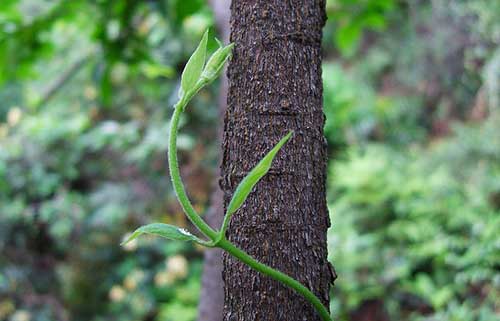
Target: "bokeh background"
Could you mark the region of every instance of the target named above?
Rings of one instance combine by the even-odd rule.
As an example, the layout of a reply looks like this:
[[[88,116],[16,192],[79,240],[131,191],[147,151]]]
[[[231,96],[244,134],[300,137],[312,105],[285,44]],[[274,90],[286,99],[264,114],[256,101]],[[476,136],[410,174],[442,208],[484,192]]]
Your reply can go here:
[[[191,245],[145,238],[120,248],[121,237],[141,224],[157,220],[190,228],[175,199],[166,171],[167,131],[182,68],[204,30],[210,26],[212,36],[217,36],[212,8],[204,0],[0,0],[0,320],[19,321],[111,320],[128,321],[195,321],[197,313],[203,250]],[[500,1],[482,0],[327,0],[328,22],[324,30],[324,109],[327,119],[325,131],[329,145],[328,201],[333,225],[329,233],[329,254],[339,276],[332,291],[332,310],[336,320],[396,320],[491,321],[500,319]],[[217,168],[218,84],[202,90],[185,114],[179,142],[182,173],[195,206],[202,212],[208,208]]]

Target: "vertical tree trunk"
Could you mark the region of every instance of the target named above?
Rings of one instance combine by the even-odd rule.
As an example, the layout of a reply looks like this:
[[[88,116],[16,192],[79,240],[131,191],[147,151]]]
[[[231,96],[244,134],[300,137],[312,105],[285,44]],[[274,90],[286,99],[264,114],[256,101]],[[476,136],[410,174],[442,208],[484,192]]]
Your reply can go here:
[[[294,277],[312,290],[326,305],[329,300],[329,286],[332,280],[327,260],[326,234],[329,224],[325,195],[326,144],[323,134],[324,115],[322,110],[321,51],[322,28],[325,21],[325,0],[233,0],[231,7],[231,41],[235,43],[234,55],[228,69],[229,87],[223,142],[222,185],[226,207],[234,190],[240,181],[273,146],[290,130],[295,130],[294,136],[278,154],[269,173],[260,181],[243,206],[233,217],[228,233],[229,239],[260,261]],[[277,282],[254,271],[225,254],[223,275],[225,295],[224,321],[270,320],[275,321],[311,321],[320,319],[312,306],[297,294]]]
[[[199,303],[198,308],[198,321],[221,321],[222,317],[224,298],[222,276],[222,250],[217,248],[206,249],[204,255],[204,264],[202,276],[202,283]],[[210,0],[210,5],[214,13],[217,27],[224,43],[227,43],[229,39],[229,32],[230,0]],[[211,197],[211,205],[206,217],[208,224],[215,229],[219,229],[222,224],[224,214],[223,199],[223,193],[219,187],[218,180],[219,175],[216,175],[217,179],[214,185],[214,191]],[[220,119],[224,114],[226,109],[227,93],[228,87],[227,78],[224,74],[221,78],[219,97],[219,109]],[[218,129],[218,139],[222,142],[222,124]]]

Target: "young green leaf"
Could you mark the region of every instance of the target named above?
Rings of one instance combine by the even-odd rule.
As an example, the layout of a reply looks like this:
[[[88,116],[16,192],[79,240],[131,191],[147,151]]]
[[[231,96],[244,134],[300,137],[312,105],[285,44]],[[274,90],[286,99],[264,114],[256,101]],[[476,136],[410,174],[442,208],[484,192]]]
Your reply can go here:
[[[215,51],[215,52],[209,59],[202,73],[201,78],[202,79],[209,83],[216,79],[219,75],[222,70],[225,63],[230,58],[231,54],[234,45],[233,43],[223,47],[221,47]]]
[[[183,71],[181,78],[181,87],[179,93],[179,97],[181,98],[192,89],[193,89],[199,79],[204,67],[206,56],[206,49],[208,37],[208,29],[204,34],[198,46],[189,59]]]
[[[261,178],[269,171],[272,162],[277,153],[288,140],[289,140],[293,133],[291,130],[287,135],[280,140],[274,147],[247,175],[240,183],[237,187],[229,204],[226,213],[226,217],[236,212],[244,202],[254,187]]]
[[[131,236],[121,243],[122,246],[143,234],[149,234],[158,236],[173,240],[186,241],[193,241],[202,244],[205,242],[200,239],[184,229],[174,226],[168,224],[158,223],[151,223],[153,224],[146,225],[139,228],[134,231]]]

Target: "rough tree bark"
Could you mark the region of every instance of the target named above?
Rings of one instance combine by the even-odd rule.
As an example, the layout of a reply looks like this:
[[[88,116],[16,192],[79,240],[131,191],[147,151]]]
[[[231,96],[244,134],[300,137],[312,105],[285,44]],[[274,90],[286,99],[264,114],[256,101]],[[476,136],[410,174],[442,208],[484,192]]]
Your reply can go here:
[[[236,45],[228,70],[229,86],[227,111],[225,117],[221,187],[224,193],[225,207],[229,203],[231,195],[240,181],[273,146],[290,130],[295,130],[294,136],[278,154],[269,173],[260,181],[240,210],[235,213],[228,231],[228,238],[260,261],[294,277],[312,290],[326,305],[329,300],[329,289],[332,277],[327,260],[326,234],[329,224],[325,195],[326,143],[323,134],[324,115],[322,109],[321,54],[322,28],[326,19],[324,0],[233,0],[231,7],[231,40]],[[272,320],[277,321],[312,321],[320,319],[312,306],[301,297],[277,282],[254,271],[224,253],[223,277],[225,298],[224,321]]]
[[[204,254],[204,264],[202,276],[202,284],[198,309],[198,321],[221,321],[224,301],[222,274],[222,250],[217,248],[212,249],[207,249]],[[210,0],[209,2],[214,14],[217,27],[224,43],[227,43],[229,39],[229,32],[230,0]],[[211,205],[206,217],[208,224],[214,228],[219,229],[222,223],[224,213],[223,208],[223,194],[218,185],[218,179],[219,175],[216,175],[217,179],[214,185],[214,191],[211,197]],[[228,89],[227,78],[224,74],[221,78],[219,97],[219,113],[222,118],[226,109],[227,89]],[[222,142],[222,124],[218,130],[218,139]]]

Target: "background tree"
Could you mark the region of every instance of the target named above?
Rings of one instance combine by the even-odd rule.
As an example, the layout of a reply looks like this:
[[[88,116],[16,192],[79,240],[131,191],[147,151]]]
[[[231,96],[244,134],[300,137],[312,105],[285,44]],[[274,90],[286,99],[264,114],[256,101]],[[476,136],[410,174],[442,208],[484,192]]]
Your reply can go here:
[[[217,247],[212,249],[207,249],[204,254],[204,264],[201,282],[200,300],[198,306],[198,321],[218,321],[222,320],[224,298],[222,276],[222,250]],[[211,197],[211,205],[206,216],[207,221],[212,228],[219,228],[222,224],[224,213],[223,194],[219,185],[219,179],[220,171],[217,169],[213,185],[214,191]],[[229,34],[230,0],[211,0],[210,4],[214,12],[217,27],[222,37],[223,43],[228,43],[229,39]],[[219,115],[217,127],[217,132],[218,142],[222,142],[222,121],[226,108],[228,85],[226,74],[224,71],[220,76],[221,82],[218,100]]]
[[[233,217],[228,234],[229,239],[260,261],[294,277],[307,286],[327,305],[329,301],[329,289],[332,278],[327,259],[326,234],[329,224],[325,192],[326,144],[323,134],[324,116],[322,110],[321,51],[322,28],[325,20],[325,1],[278,1],[254,2],[235,0],[231,6],[231,41],[235,43],[234,55],[228,69],[229,86],[227,111],[225,118],[223,147],[222,182],[226,206],[234,189],[247,172],[290,130],[296,131],[293,138],[278,155],[270,172],[256,187],[241,209]],[[259,274],[224,254],[224,268],[223,275],[225,290],[224,320],[319,320],[317,313],[304,299],[274,281]]]

